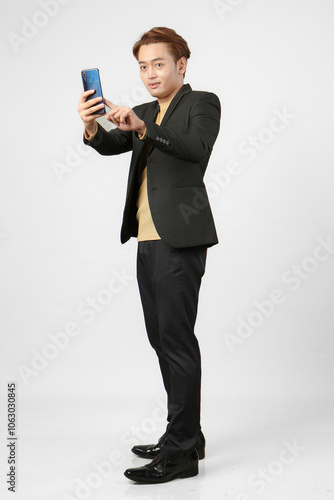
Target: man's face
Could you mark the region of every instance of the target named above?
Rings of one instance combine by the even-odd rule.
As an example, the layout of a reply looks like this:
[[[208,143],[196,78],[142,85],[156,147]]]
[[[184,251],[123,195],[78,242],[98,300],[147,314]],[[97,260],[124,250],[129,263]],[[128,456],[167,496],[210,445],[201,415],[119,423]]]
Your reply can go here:
[[[145,45],[140,48],[138,55],[138,59],[142,81],[152,96],[158,98],[158,102],[166,102],[173,98],[183,85],[183,75],[186,69],[186,58],[182,57],[179,61],[175,62],[165,43],[154,43],[156,44]]]

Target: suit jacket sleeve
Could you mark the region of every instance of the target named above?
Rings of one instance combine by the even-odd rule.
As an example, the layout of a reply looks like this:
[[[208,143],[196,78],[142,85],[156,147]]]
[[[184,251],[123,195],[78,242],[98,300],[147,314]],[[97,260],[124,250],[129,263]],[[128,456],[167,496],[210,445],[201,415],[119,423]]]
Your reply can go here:
[[[97,133],[90,143],[84,136],[83,139],[85,144],[93,148],[102,155],[117,155],[129,151],[133,149],[133,136],[132,132],[125,132],[118,129],[113,129],[108,132],[98,123],[98,129]]]
[[[153,122],[145,122],[147,130],[147,136],[143,140],[144,142],[166,154],[179,159],[195,163],[201,163],[208,160],[219,131],[221,110],[219,99],[215,94],[209,93],[203,93],[194,103],[189,110],[189,115],[185,117],[188,121],[187,133],[183,132],[185,126],[182,126],[182,132],[170,126],[166,127],[157,125]]]

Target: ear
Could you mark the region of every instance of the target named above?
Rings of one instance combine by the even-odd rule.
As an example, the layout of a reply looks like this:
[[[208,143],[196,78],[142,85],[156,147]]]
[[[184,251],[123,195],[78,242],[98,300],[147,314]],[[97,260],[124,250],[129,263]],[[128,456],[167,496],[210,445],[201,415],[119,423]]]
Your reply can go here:
[[[182,75],[186,72],[187,66],[187,60],[184,56],[180,58],[177,63],[178,73],[178,74]]]

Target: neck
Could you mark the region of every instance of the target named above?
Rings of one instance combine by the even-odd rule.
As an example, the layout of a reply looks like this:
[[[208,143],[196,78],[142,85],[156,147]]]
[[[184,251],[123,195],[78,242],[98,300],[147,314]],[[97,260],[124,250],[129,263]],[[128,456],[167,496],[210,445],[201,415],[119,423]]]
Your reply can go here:
[[[158,97],[158,103],[160,104],[171,101],[183,86],[184,85],[183,83],[178,87],[174,90],[174,91],[167,95],[162,97]]]

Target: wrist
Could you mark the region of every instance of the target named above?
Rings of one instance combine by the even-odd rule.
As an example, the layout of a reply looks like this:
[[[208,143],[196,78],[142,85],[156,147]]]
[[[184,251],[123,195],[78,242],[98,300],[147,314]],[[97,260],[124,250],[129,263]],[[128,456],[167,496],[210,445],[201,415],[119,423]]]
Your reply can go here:
[[[144,121],[142,121],[141,124],[141,126],[135,131],[142,136],[144,135],[146,130],[146,126]]]
[[[92,135],[94,135],[97,130],[97,125],[96,121],[93,125],[89,126],[85,126],[85,133],[88,137]]]

